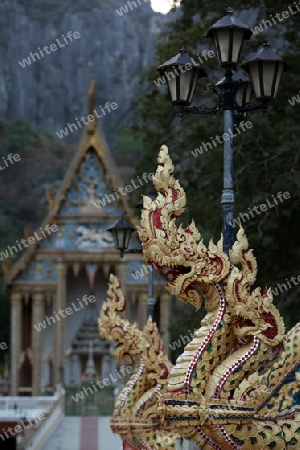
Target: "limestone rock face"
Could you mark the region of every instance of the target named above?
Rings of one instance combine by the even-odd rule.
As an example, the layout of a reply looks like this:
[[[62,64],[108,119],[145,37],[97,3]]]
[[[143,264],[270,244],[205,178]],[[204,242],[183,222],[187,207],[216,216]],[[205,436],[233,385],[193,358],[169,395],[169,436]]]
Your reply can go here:
[[[119,105],[116,110],[100,119],[106,133],[111,137],[116,127],[125,120],[133,105],[133,100],[141,91],[139,76],[144,69],[153,63],[153,56],[156,39],[165,16],[151,10],[150,1],[140,0],[128,3],[122,0],[2,0],[0,6],[0,116],[10,120],[23,119],[35,125],[39,130],[56,132],[79,119],[83,115],[87,116],[87,93],[92,77],[96,80],[97,101],[96,106],[101,115],[100,106],[108,102],[115,102]],[[79,33],[80,37],[72,42],[66,37],[69,31]],[[120,15],[115,11],[123,7],[129,11]],[[51,52],[50,44],[55,44],[57,48]],[[44,46],[48,47],[49,54],[44,50]],[[39,48],[43,51],[44,57],[39,52]],[[40,59],[33,54],[38,53]],[[67,39],[67,44],[62,35]],[[23,62],[24,67],[19,62]]]

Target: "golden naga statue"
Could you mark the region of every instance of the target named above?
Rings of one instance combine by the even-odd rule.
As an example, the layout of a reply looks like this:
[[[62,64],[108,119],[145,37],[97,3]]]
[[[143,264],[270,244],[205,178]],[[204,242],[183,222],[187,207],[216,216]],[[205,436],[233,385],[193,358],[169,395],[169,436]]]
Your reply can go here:
[[[256,261],[243,230],[239,230],[236,241],[228,257],[222,250],[222,240],[215,246],[211,241],[207,248],[204,244],[194,222],[184,229],[176,224],[176,218],[183,214],[186,204],[185,194],[179,183],[172,175],[174,169],[167,147],[163,146],[159,154],[157,172],[153,181],[158,194],[155,200],[145,197],[140,227],[138,231],[143,245],[146,262],[155,266],[167,280],[167,288],[170,293],[199,309],[205,299],[206,314],[192,340],[185,348],[172,370],[168,380],[167,392],[163,394],[159,408],[167,426],[175,425],[182,438],[191,439],[203,450],[264,450],[300,449],[300,323],[285,336],[284,323],[272,301],[272,290],[249,289],[255,280],[257,269]]]
[[[118,397],[111,420],[111,428],[113,432],[119,434],[127,450],[135,449],[146,450],[166,450],[175,448],[175,441],[180,435],[161,427],[161,419],[157,407],[158,397],[166,384],[172,366],[164,352],[162,341],[155,323],[149,318],[143,331],[139,330],[136,324],[131,324],[119,315],[126,309],[126,302],[117,277],[111,274],[108,292],[108,300],[103,305],[98,322],[100,335],[105,339],[118,343],[114,353],[117,359],[125,360],[136,367],[130,379]]]

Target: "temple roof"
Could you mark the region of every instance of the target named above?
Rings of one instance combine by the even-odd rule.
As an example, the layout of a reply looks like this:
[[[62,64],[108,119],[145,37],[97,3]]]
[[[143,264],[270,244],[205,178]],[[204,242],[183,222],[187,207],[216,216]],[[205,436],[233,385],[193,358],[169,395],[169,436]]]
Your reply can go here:
[[[4,261],[5,282],[10,285],[17,279],[23,278],[28,280],[37,278],[54,282],[56,269],[53,265],[59,251],[99,253],[109,250],[115,251],[111,235],[106,231],[108,226],[125,214],[133,222],[126,200],[126,197],[119,193],[118,188],[123,186],[104,136],[94,114],[95,104],[95,87],[92,81],[89,94],[89,114],[93,115],[96,120],[88,123],[83,133],[78,149],[73,158],[55,198],[49,189],[46,194],[48,199],[49,212],[36,234],[31,233],[30,237],[39,236],[40,240],[36,239],[19,259],[10,268],[8,259]],[[36,256],[39,251],[43,253],[43,267],[37,268]],[[58,232],[46,232],[45,228],[56,224]],[[39,276],[34,275],[38,270]],[[49,252],[49,259],[46,257]]]

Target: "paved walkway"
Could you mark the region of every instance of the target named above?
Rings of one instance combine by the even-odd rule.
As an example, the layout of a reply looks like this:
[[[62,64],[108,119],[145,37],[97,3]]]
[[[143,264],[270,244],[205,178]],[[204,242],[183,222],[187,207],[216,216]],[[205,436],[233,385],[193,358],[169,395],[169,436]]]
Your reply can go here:
[[[109,417],[65,417],[61,424],[58,427],[41,450],[121,450],[122,448],[121,441],[119,437],[111,432],[109,424]]]

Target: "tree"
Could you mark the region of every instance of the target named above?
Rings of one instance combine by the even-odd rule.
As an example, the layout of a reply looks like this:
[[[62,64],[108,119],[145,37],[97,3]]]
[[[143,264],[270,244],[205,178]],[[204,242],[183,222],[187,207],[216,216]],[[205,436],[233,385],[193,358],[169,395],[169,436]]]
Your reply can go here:
[[[267,36],[276,43],[278,52],[294,67],[283,79],[277,99],[269,109],[268,116],[264,118],[260,112],[252,113],[247,119],[253,124],[252,128],[244,132],[234,139],[235,157],[236,215],[253,212],[242,224],[258,261],[258,271],[257,285],[274,287],[274,302],[284,315],[288,328],[300,319],[299,308],[296,308],[296,300],[300,293],[300,263],[299,258],[300,236],[298,229],[300,218],[300,183],[299,138],[300,100],[293,106],[287,101],[297,94],[300,83],[299,35],[300,15],[294,14],[284,21],[280,20],[254,37],[253,42],[244,44],[243,55],[256,49]],[[192,152],[202,144],[223,133],[222,113],[215,118],[208,116],[186,116],[181,123],[171,105],[166,87],[158,87],[156,67],[177,53],[182,43],[197,62],[197,55],[203,48],[214,50],[213,45],[204,38],[207,28],[224,14],[224,4],[220,2],[214,3],[214,12],[211,11],[211,2],[201,0],[182,0],[179,13],[162,36],[157,46],[154,64],[142,75],[142,82],[148,87],[136,112],[134,127],[137,137],[144,140],[144,154],[136,167],[137,173],[154,170],[156,166],[156,156],[162,143],[167,144],[176,167],[176,173],[186,190],[188,207],[185,220],[189,221],[194,218],[205,239],[212,237],[217,241],[221,231],[221,217],[220,196],[222,188],[223,152],[221,144],[194,158]],[[266,1],[262,7],[259,1],[251,1],[242,3],[235,1],[230,4],[244,10],[252,26],[264,19],[282,17],[281,13],[289,8],[281,1]],[[219,79],[223,74],[215,69],[218,64],[216,58],[212,58],[204,64],[209,74],[208,82]],[[195,104],[213,101],[213,94],[204,94],[204,82],[200,81],[195,96]],[[256,207],[262,204],[272,203],[279,193],[289,193],[284,200],[262,212],[254,213]],[[295,276],[297,283],[290,280]],[[258,16],[253,24],[253,16]]]
[[[59,142],[57,138],[50,135],[41,135],[36,131],[25,121],[17,121],[9,123],[0,118],[0,137],[1,141],[0,158],[0,168],[1,172],[0,183],[1,198],[0,247],[1,252],[6,250],[8,246],[13,244],[24,235],[24,228],[29,225],[36,229],[46,214],[45,190],[45,185],[63,177],[65,172],[66,162],[71,156],[64,145]],[[0,278],[0,343],[9,343],[10,311],[9,296],[1,273]],[[5,352],[0,349],[0,373],[2,372]],[[6,162],[9,154],[20,156],[17,160],[12,159],[13,164]],[[20,253],[14,256],[15,261],[20,257]]]

